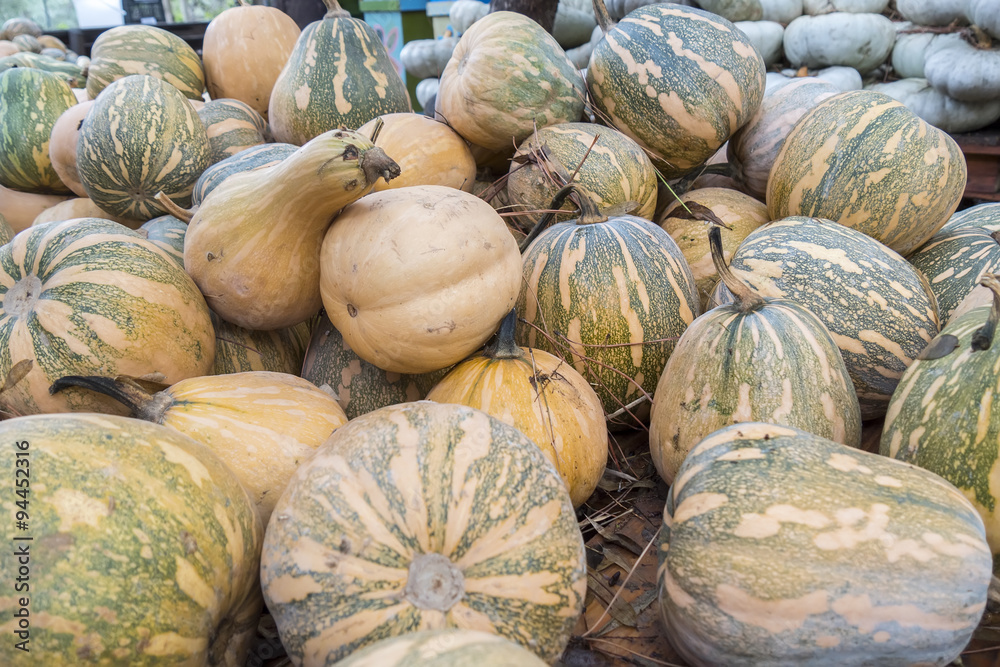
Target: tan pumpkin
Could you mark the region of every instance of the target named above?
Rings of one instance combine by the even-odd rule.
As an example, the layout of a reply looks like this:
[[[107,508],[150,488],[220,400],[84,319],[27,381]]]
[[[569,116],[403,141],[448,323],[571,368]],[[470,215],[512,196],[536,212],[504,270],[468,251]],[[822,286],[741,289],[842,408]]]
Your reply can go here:
[[[48,222],[69,220],[80,218],[100,218],[114,221],[133,229],[137,229],[142,223],[135,221],[116,217],[105,211],[98,206],[90,199],[86,197],[77,197],[65,200],[45,209],[36,216],[31,226],[37,226]]]
[[[88,197],[77,172],[76,161],[77,144],[83,119],[94,104],[94,100],[88,100],[77,104],[71,107],[60,116],[53,127],[50,135],[49,154],[54,169],[62,182],[79,197]]]
[[[71,198],[66,195],[51,195],[21,192],[0,185],[0,214],[4,217],[15,233],[19,232],[30,227],[39,214],[46,209]]]

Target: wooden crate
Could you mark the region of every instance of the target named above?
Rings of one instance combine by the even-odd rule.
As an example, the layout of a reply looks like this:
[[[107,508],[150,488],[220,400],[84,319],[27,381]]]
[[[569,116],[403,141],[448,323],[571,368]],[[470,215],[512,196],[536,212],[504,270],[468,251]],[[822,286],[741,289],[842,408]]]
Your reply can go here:
[[[952,135],[965,155],[968,167],[968,178],[965,194],[965,198],[989,201],[1000,201],[1000,121],[986,128],[975,132]]]

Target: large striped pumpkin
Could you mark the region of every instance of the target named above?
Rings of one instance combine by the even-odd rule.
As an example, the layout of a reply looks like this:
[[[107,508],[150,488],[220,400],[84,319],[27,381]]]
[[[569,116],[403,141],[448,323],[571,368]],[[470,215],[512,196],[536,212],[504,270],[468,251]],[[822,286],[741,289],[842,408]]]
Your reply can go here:
[[[748,122],[761,104],[765,86],[765,63],[748,37],[727,19],[705,11],[663,2],[635,9],[613,27],[604,12],[605,37],[594,49],[585,75],[597,115],[651,151],[666,178],[687,174],[710,158],[740,126]]]
[[[922,120],[902,104],[881,93],[859,89],[829,97],[804,115],[790,132],[770,172],[766,196],[770,217],[775,220],[791,216],[809,216],[829,219],[867,234],[905,256],[920,246],[948,221],[963,196],[967,177],[966,161],[956,142],[949,135]]]
[[[10,517],[0,528],[6,551],[2,569],[12,582],[0,628],[6,639],[0,646],[0,663],[7,665],[195,664],[240,667],[246,664],[262,607],[258,581],[263,528],[246,494],[228,467],[204,446],[168,428],[128,418],[103,415],[39,415],[0,422],[0,465],[10,472]],[[18,594],[13,591],[18,549],[23,549],[24,589]],[[24,502],[28,530],[16,530],[14,501]],[[14,494],[15,470],[19,479],[31,479],[20,498]],[[16,613],[22,608],[27,615],[24,630]],[[16,648],[23,638],[26,652]]]
[[[114,215],[142,222],[169,213],[154,198],[161,190],[182,206],[189,204],[194,183],[208,164],[209,144],[205,128],[194,109],[176,88],[160,79],[145,75],[131,75],[116,81],[103,90],[83,122],[77,148],[77,171],[88,196],[103,209]]]
[[[0,248],[0,377],[7,378],[17,363],[30,363],[30,370],[21,381],[0,394],[0,408],[7,413],[21,414],[74,411],[123,412],[112,400],[72,390],[53,397],[49,392],[50,383],[64,375],[105,375],[156,376],[168,383],[208,373],[214,359],[215,343],[208,308],[198,288],[167,251],[119,224],[96,217],[43,224],[18,234],[12,242]]]
[[[561,655],[584,604],[587,570],[583,541],[568,494],[555,468],[522,433],[480,411],[461,406],[423,401],[380,409],[357,418],[340,428],[297,472],[276,507],[265,541],[260,574],[264,596],[290,658],[298,665],[327,665],[380,639],[415,631],[454,627],[488,631],[519,643],[550,663]]]
[[[945,665],[959,655],[970,639],[984,611],[992,568],[981,519],[959,491],[936,475],[874,454],[858,451],[793,428],[760,423],[734,424],[709,436],[690,453],[668,495],[660,536],[659,577],[660,608],[668,639],[691,665],[757,666]]]
[[[347,658],[337,663],[337,667],[415,667],[457,667],[472,665],[479,667],[543,667],[547,664],[525,648],[497,635],[481,631],[450,628],[446,629],[418,631],[384,639],[354,653]]]
[[[91,48],[91,58],[87,79],[87,92],[90,99],[96,99],[101,92],[114,81],[135,74],[151,76],[168,82],[190,99],[200,100],[205,90],[205,78],[202,63],[196,51],[180,36],[152,25],[125,25],[111,28],[101,33]]]
[[[882,416],[902,374],[940,329],[940,319],[934,296],[924,276],[897,253],[855,229],[817,218],[790,217],[767,224],[750,234],[733,254],[731,266],[736,275],[747,282],[761,295],[792,300],[812,311],[828,328],[842,355],[858,396],[863,420]],[[721,284],[715,295],[715,302],[728,302],[732,297]]]

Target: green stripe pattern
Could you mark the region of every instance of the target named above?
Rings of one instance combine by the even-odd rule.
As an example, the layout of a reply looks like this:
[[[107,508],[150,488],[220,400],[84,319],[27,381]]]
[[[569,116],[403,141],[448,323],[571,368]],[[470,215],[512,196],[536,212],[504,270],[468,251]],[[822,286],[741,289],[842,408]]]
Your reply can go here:
[[[178,89],[187,98],[201,100],[205,89],[205,77],[200,57],[194,49],[179,36],[157,27],[148,25],[126,25],[112,28],[102,32],[92,46],[87,81],[87,91],[90,99],[96,99],[101,92],[114,81],[135,74],[147,75],[166,81]]]
[[[231,175],[242,172],[275,165],[294,153],[299,147],[292,144],[280,143],[269,143],[255,146],[243,150],[232,156],[215,163],[205,169],[196,181],[192,195],[192,204],[196,206],[200,204],[209,193]]]
[[[0,58],[0,73],[12,68],[33,68],[49,72],[57,75],[61,78],[72,88],[83,88],[86,84],[87,77],[82,67],[74,63],[67,62],[43,55],[29,52],[21,52]]]
[[[472,665],[479,667],[545,667],[546,663],[526,649],[499,636],[481,631],[447,628],[436,630],[426,630],[385,639],[358,651],[338,663],[338,667],[412,667],[416,665],[423,667],[468,667]]]
[[[976,288],[983,274],[1000,272],[1000,231],[994,232],[979,226],[949,226],[936,234],[909,258],[913,266],[925,275],[936,298],[942,322],[947,322],[964,298]]]
[[[206,129],[210,148],[209,164],[215,164],[244,150],[265,143],[265,136],[268,131],[267,124],[263,117],[247,104],[236,99],[217,99],[208,102],[197,112]]]
[[[137,231],[149,240],[167,252],[170,257],[183,269],[183,254],[184,240],[188,225],[174,216],[166,215],[148,221],[139,227]]]
[[[250,330],[225,321],[212,311],[211,315],[216,337],[216,354],[212,371],[213,375],[258,371],[278,372],[298,376],[302,368],[302,362],[310,336],[310,322],[303,322],[291,327],[267,331]]]

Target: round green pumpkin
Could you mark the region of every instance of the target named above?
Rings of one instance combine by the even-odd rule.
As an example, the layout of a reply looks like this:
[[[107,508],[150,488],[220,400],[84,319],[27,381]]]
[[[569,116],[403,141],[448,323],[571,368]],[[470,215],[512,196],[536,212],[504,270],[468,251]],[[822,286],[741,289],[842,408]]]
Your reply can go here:
[[[111,28],[101,33],[92,46],[86,86],[89,99],[96,99],[101,92],[114,81],[135,74],[151,76],[166,81],[178,89],[187,98],[201,100],[206,87],[203,66],[197,53],[182,37],[153,25],[125,25]]]
[[[183,268],[183,252],[184,240],[187,229],[187,224],[174,216],[167,215],[158,217],[148,221],[139,227],[136,231],[155,244],[163,249]]]

